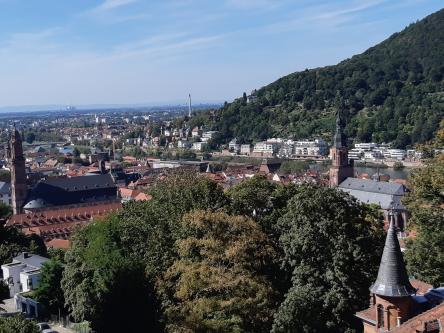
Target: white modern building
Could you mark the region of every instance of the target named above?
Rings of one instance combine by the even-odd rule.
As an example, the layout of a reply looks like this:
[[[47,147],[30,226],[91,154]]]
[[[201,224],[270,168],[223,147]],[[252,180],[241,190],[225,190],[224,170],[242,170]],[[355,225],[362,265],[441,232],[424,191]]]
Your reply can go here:
[[[240,147],[240,154],[245,155],[250,155],[252,151],[252,146],[249,144],[242,144]]]
[[[350,150],[349,149],[348,155],[349,159],[355,160],[359,160],[360,159],[364,156],[365,152],[363,149],[359,148],[355,148]]]
[[[235,138],[233,139],[229,142],[228,147],[230,151],[238,153],[240,151],[241,145],[239,144],[237,139]]]
[[[298,141],[297,140],[294,144],[294,154],[297,156],[323,156],[328,155],[328,146],[326,142],[322,139],[317,139],[313,141],[308,140]]]
[[[191,149],[195,151],[202,151],[204,147],[207,144],[204,142],[194,142]]]
[[[259,142],[254,145],[253,153],[260,154],[272,155],[273,154],[277,152],[278,148],[278,144],[274,142],[262,141],[264,142]]]
[[[13,258],[12,262],[1,266],[3,277],[3,279],[9,287],[11,297],[12,297],[21,292],[27,292],[35,289],[38,287],[41,275],[40,269],[45,262],[50,259],[37,255],[24,252],[23,253]]]
[[[366,151],[371,150],[378,147],[378,144],[374,143],[357,143],[353,146],[358,149],[362,149]]]

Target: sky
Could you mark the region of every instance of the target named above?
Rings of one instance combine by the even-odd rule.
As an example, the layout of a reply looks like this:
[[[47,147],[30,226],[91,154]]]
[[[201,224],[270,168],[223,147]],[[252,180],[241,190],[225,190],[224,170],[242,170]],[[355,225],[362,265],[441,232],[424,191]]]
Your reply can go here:
[[[120,104],[125,105],[146,104],[185,103],[190,92],[195,102],[218,102],[229,101],[238,96],[272,82],[282,76],[299,70],[333,64],[365,50],[412,23],[442,8],[442,0],[37,0],[0,0],[0,108],[23,105],[69,105]]]

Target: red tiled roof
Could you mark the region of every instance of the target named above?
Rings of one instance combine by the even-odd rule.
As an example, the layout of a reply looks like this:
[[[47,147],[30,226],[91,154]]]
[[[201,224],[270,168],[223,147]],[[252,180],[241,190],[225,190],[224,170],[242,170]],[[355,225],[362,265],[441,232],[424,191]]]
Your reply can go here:
[[[374,306],[372,306],[372,307],[356,313],[356,315],[357,317],[373,323],[376,323],[376,310]]]
[[[427,293],[433,286],[420,280],[412,279],[411,278],[410,282],[412,286],[416,289],[417,289],[417,295],[423,295]]]
[[[55,238],[47,242],[46,245],[48,248],[63,249],[68,249],[70,246],[70,241],[65,239],[59,239]]]
[[[391,332],[396,333],[427,332],[442,332],[442,328],[441,330],[440,327],[444,327],[444,303],[443,303],[423,313],[416,316],[405,322],[400,326],[392,330]]]
[[[86,205],[75,207],[65,207],[58,209],[52,209],[26,214],[20,214],[11,216],[6,224],[9,226],[14,225],[20,228],[26,234],[38,234],[46,241],[56,238],[67,239],[76,227],[88,224],[94,219],[104,216],[114,211],[121,209],[122,205],[120,202],[109,202],[90,205]]]

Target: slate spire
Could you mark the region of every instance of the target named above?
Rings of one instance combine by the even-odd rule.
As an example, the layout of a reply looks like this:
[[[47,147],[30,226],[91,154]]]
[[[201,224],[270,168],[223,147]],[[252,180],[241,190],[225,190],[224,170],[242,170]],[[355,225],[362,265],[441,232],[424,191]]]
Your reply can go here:
[[[342,124],[340,116],[340,111],[338,110],[336,118],[336,131],[334,137],[333,144],[335,148],[342,148],[346,146],[345,139],[345,137],[343,133]]]
[[[394,217],[392,213],[390,216],[390,225],[387,234],[386,240],[382,257],[376,282],[370,287],[370,291],[376,295],[390,297],[405,297],[416,293],[416,289],[410,284],[402,254],[396,232],[396,229],[394,223]]]

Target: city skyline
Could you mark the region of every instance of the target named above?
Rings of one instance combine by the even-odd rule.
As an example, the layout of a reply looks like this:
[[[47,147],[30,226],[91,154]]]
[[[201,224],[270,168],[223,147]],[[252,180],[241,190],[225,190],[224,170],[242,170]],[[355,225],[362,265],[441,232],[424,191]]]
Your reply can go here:
[[[185,104],[189,92],[196,103],[229,101],[243,93],[272,82],[282,76],[302,69],[335,64],[376,44],[408,25],[439,9],[440,2],[433,0],[387,1],[382,0],[362,1],[320,1],[226,0],[214,3],[196,0],[168,1],[117,0],[68,2],[41,1],[37,5],[18,0],[0,0],[0,90],[0,108],[23,105],[65,105],[118,104],[123,105],[177,103]]]

